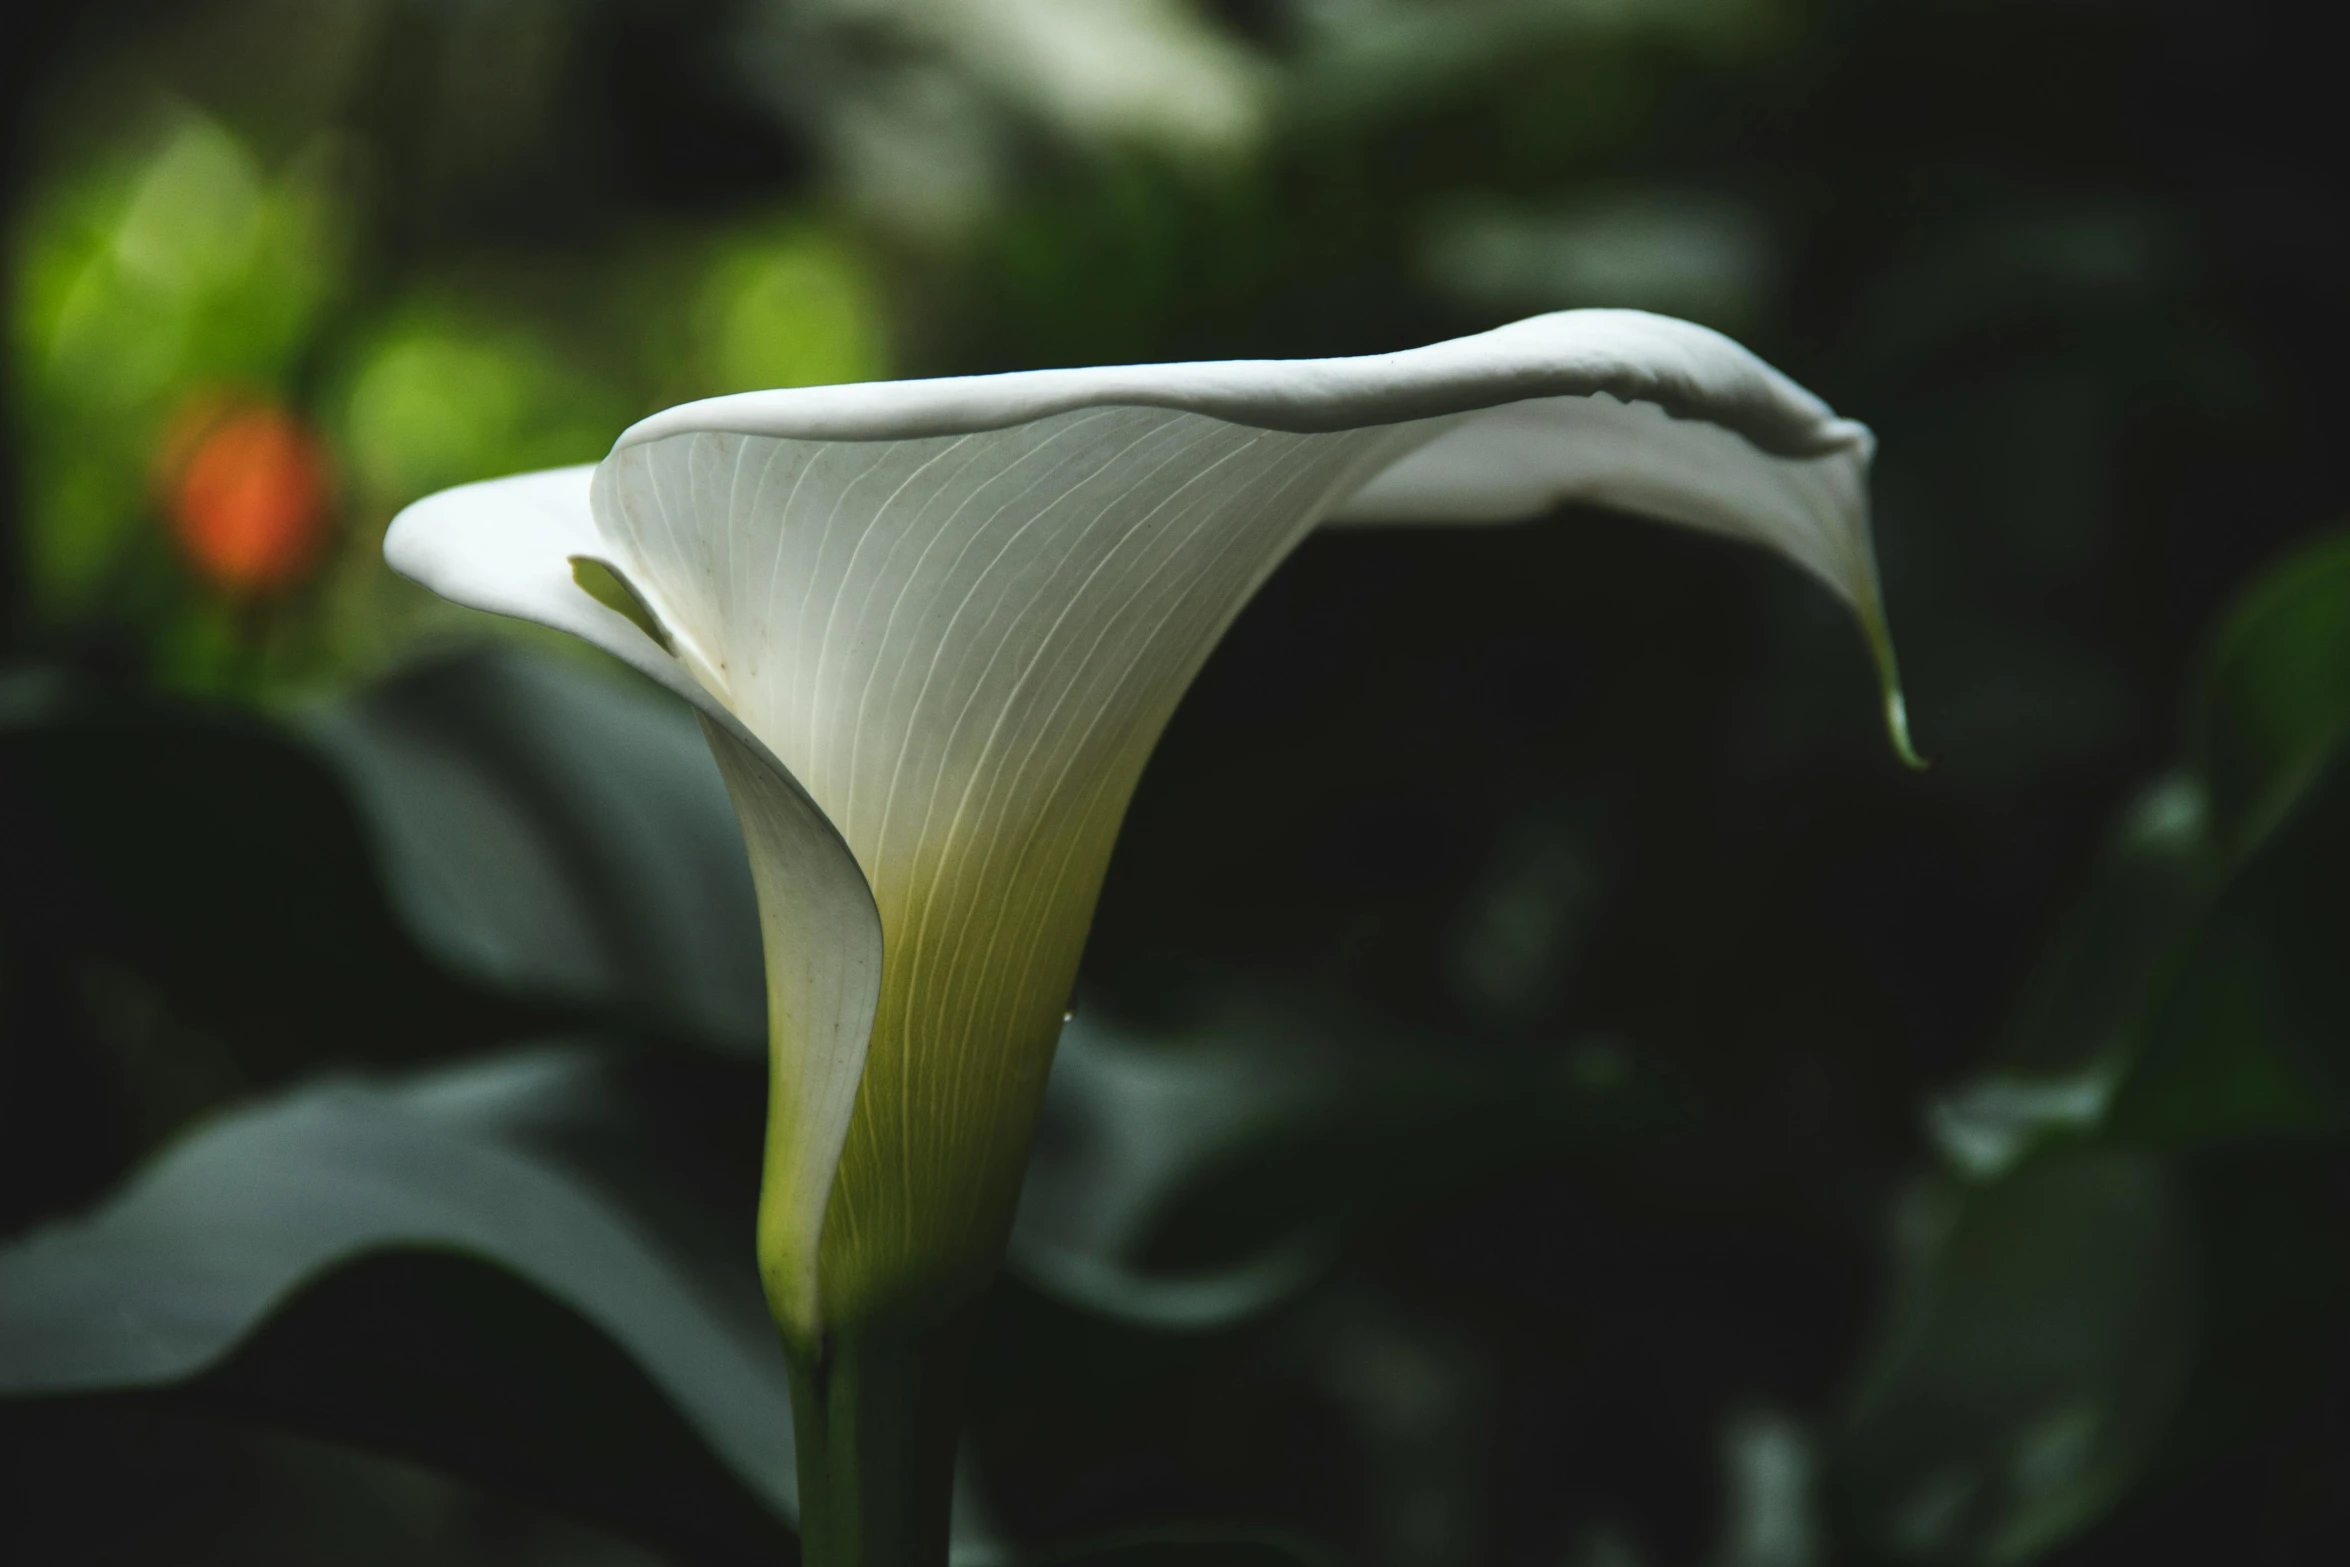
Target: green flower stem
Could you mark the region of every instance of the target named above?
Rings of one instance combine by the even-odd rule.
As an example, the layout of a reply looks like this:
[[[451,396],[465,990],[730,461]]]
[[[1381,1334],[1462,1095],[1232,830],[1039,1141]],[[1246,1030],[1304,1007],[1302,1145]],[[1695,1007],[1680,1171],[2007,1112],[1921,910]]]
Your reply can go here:
[[[976,1296],[939,1318],[864,1321],[832,1329],[811,1347],[787,1346],[798,1462],[803,1567],[945,1567],[948,1557],[950,1510],[964,1393],[981,1303]]]

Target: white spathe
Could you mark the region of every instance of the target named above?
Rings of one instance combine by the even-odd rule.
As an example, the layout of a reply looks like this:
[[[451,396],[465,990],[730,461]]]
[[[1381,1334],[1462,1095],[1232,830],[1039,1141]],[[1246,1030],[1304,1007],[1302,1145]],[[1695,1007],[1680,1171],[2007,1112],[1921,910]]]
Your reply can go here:
[[[1585,499],[1767,545],[1816,576],[1853,607],[1878,658],[1893,735],[1907,755],[1867,524],[1868,434],[1718,333],[1634,311],[1553,314],[1422,350],[1353,359],[1118,367],[798,389],[723,397],[667,410],[627,430],[602,464],[471,485],[423,500],[396,517],[385,546],[393,566],[454,600],[578,633],[664,683],[697,706],[742,820],[762,906],[774,1050],[760,1257],[779,1322],[811,1341],[831,1321],[894,1308],[983,1268],[1002,1240],[1043,1079],[1112,843],[1134,783],[1176,702],[1233,616],[1292,547],[1323,521],[1503,522]],[[577,562],[601,563],[633,591],[654,633],[578,586]]]

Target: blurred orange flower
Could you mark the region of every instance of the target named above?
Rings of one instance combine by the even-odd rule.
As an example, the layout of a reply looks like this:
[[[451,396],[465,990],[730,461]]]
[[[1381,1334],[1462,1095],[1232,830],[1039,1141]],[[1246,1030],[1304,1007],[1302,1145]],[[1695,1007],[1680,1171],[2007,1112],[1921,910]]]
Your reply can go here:
[[[186,406],[163,444],[159,475],[171,530],[193,568],[212,586],[236,598],[254,598],[294,587],[317,564],[325,545],[332,492],[330,461],[322,443],[300,419],[283,407],[210,394]]]

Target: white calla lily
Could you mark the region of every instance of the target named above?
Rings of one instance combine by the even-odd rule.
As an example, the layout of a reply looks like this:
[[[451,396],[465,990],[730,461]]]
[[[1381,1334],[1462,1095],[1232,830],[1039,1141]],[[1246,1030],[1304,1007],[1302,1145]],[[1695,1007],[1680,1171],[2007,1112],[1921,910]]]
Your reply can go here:
[[[385,548],[395,567],[456,601],[573,631],[661,681],[697,707],[739,812],[761,899],[774,1067],[759,1254],[779,1323],[803,1351],[836,1327],[969,1286],[1000,1250],[1050,1058],[1113,841],[1149,752],[1193,675],[1252,592],[1310,530],[1329,521],[1507,521],[1585,499],[1767,545],[1811,573],[1853,607],[1877,655],[1894,741],[1908,755],[1873,561],[1865,493],[1871,435],[1713,331],[1633,311],[1560,313],[1420,350],[1356,359],[1122,367],[810,388],[722,397],[667,410],[627,430],[602,464],[471,485],[418,502],[394,521]],[[636,603],[624,614],[580,585],[596,569],[619,577]]]

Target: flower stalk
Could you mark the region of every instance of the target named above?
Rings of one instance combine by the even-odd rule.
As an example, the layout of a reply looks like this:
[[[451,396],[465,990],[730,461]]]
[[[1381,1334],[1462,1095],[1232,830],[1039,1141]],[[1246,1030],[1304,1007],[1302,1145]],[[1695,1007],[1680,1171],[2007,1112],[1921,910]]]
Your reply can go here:
[[[962,1406],[979,1312],[976,1294],[940,1314],[863,1320],[828,1332],[814,1345],[787,1349],[796,1440],[803,1562],[831,1567],[937,1567],[946,1560]]]

